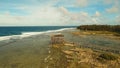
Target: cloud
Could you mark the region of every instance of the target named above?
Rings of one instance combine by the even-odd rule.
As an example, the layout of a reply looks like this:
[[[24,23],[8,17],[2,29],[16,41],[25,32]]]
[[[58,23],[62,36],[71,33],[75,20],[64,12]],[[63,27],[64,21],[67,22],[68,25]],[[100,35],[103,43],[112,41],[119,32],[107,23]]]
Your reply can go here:
[[[119,19],[120,17],[116,18],[116,21],[112,15],[117,14],[119,15],[120,9],[119,4],[120,4],[119,0],[94,0],[96,1],[90,0],[47,0],[21,0],[20,2],[16,3],[8,2],[10,3],[0,3],[0,10],[3,10],[0,13],[0,25],[71,25],[88,24],[98,24],[104,22],[109,24],[112,18],[113,19],[115,23],[115,21],[119,22]],[[108,12],[113,14],[107,14]],[[104,18],[104,16],[106,17],[108,18]],[[24,2],[22,3],[21,3],[22,1]],[[104,5],[103,3],[104,1]]]
[[[76,3],[77,6],[81,7],[85,7],[89,4],[88,0],[77,0]]]
[[[81,12],[82,15],[86,17],[88,16],[88,13],[86,12]]]
[[[101,16],[100,12],[96,11],[95,16],[97,17]]]
[[[71,22],[75,24],[99,24],[99,19],[97,18],[92,17],[86,12],[82,11],[78,13],[72,13],[68,11],[65,7],[62,7],[61,11],[62,10],[61,14],[62,13],[63,14],[63,18],[67,20],[64,21],[71,23]],[[97,10],[96,15],[96,16],[100,16],[100,14]]]
[[[98,22],[96,18],[92,18],[92,21],[96,24],[98,24]]]
[[[64,7],[60,7],[60,11],[64,13],[65,14],[69,14],[69,11]]]
[[[106,4],[110,4],[114,3],[115,0],[104,0],[103,2]]]
[[[0,24],[1,26],[8,25],[20,25],[18,26],[23,25],[29,25],[27,26],[32,25],[63,25],[61,26],[66,25],[71,25],[68,23],[66,23],[66,21],[70,20],[66,18],[69,18],[65,16],[64,18],[63,13],[65,14],[69,14],[69,12],[66,8],[62,7],[58,8],[60,7],[53,7],[53,5],[55,1],[53,3],[53,0],[48,1],[52,3],[49,3],[45,5],[37,5],[39,4],[35,5],[22,5],[24,4],[20,5],[16,5],[15,7],[11,7],[15,9],[11,9],[17,11],[15,10],[19,10],[21,12],[21,11],[26,13],[28,14],[23,15],[23,13],[18,13],[20,14],[18,15],[14,13],[14,15],[12,14],[13,12],[8,11],[4,13],[6,14],[0,14]],[[34,4],[35,3],[38,2],[33,0]]]
[[[120,5],[119,7],[120,1],[118,0],[111,0],[111,1],[113,4],[113,6],[109,8],[106,9],[107,12],[112,13],[119,13],[120,11]]]
[[[0,22],[1,26],[4,25],[8,24],[6,25],[16,24],[20,24],[15,22],[17,22],[17,20],[14,16],[10,15],[10,13],[8,11],[7,13],[1,14],[0,15]]]
[[[1,22],[0,23],[3,23],[10,25],[49,25],[47,24],[52,25],[57,25],[58,24],[62,25],[64,24],[60,23],[61,21],[60,20],[62,16],[61,15],[57,8],[51,7],[44,7],[42,8],[36,8],[34,9],[32,8],[26,11],[27,13],[28,11],[29,15],[24,15],[26,16],[19,15],[15,16],[10,14],[11,13],[7,14],[9,13],[4,14],[0,14],[0,20]],[[5,24],[1,24],[3,25]]]
[[[110,13],[115,13],[119,12],[119,8],[116,6],[114,6],[108,9],[105,10]]]
[[[116,16],[116,21],[120,26],[120,16]]]

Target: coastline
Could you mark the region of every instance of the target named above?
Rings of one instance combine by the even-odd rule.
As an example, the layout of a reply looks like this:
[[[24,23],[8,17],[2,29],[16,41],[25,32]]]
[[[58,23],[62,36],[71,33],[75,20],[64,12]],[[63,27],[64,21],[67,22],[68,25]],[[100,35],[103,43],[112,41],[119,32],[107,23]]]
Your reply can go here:
[[[17,68],[21,68],[22,66],[26,68],[26,67],[29,68],[33,67],[38,68],[37,66],[41,67],[39,68],[44,68],[45,66],[45,64],[43,64],[44,58],[48,56],[49,53],[48,52],[50,44],[51,46],[50,41],[50,36],[55,33],[63,33],[67,31],[72,31],[69,29],[62,29],[60,30],[52,31],[52,32],[50,31],[45,33],[39,34],[32,36],[24,38],[14,41],[10,41],[6,40],[4,41],[0,41],[0,55],[1,53],[0,60],[0,68],[8,67],[6,68],[13,66],[11,65],[15,66],[13,65],[20,66]]]
[[[16,35],[4,36],[0,36],[0,41],[2,41],[12,39],[23,39],[21,38],[31,37],[37,35],[49,33],[63,31],[63,30],[76,29],[74,28],[60,28],[62,29],[53,30],[49,30],[37,32],[22,32],[21,35]]]
[[[72,30],[76,29],[74,28],[61,28],[63,29],[51,30],[39,32],[25,32],[20,35],[17,35],[5,36],[0,37],[0,47],[4,47],[4,46],[8,45],[19,42],[19,41],[29,39],[31,39],[31,41],[34,40],[40,36],[48,36],[44,39],[50,39],[50,37],[52,34],[59,33],[63,31]],[[24,41],[20,42],[22,43]],[[42,39],[42,38],[41,37],[41,39]],[[29,41],[28,40],[28,42],[29,42]],[[20,43],[18,43],[18,44],[19,44]],[[23,43],[23,45],[24,45],[24,44]]]
[[[33,35],[29,37],[23,38],[13,42],[9,43],[8,44],[9,40],[6,44],[5,40],[2,44],[0,41],[0,45],[3,44],[5,44],[1,47],[0,48],[0,55],[1,53],[0,60],[0,64],[1,68],[5,67],[4,66],[8,67],[9,66],[15,66],[13,65],[20,66],[17,68],[21,68],[22,66],[28,68],[34,67],[37,68],[43,68],[47,65],[44,63],[43,64],[44,58],[48,56],[49,48],[51,39],[50,38],[51,35],[57,33],[61,33],[65,36],[65,40],[72,42],[74,42],[78,44],[77,48],[78,47],[82,46],[82,47],[86,46],[99,47],[97,48],[102,47],[106,47],[110,46],[110,48],[114,47],[110,45],[115,45],[114,48],[118,48],[119,49],[120,47],[117,46],[120,44],[119,40],[118,42],[115,40],[103,37],[104,36],[96,36],[92,35],[80,36],[73,35],[72,32],[75,32],[80,30],[72,29],[64,29],[66,30],[60,29],[62,30],[53,31],[49,31],[45,33],[34,35]]]

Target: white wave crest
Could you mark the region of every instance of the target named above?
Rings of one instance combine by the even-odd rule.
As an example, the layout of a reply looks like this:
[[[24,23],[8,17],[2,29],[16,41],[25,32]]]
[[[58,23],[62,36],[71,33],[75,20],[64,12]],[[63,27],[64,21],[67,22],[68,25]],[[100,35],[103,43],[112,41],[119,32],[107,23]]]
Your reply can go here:
[[[0,41],[7,40],[11,40],[12,39],[13,40],[20,39],[33,36],[42,34],[47,33],[57,32],[65,30],[75,29],[73,28],[63,28],[61,29],[55,30],[51,30],[39,32],[24,32],[20,35],[17,35],[5,36],[0,37]]]

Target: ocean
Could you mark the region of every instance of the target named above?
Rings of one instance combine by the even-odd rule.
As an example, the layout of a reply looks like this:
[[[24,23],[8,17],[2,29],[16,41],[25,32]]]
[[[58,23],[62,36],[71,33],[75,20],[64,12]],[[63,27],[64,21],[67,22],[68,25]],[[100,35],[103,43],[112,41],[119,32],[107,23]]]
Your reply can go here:
[[[14,37],[17,36],[26,37],[32,35],[41,34],[39,33],[49,32],[61,30],[72,28],[75,28],[75,26],[20,26],[14,27],[16,26],[12,27],[0,27],[0,40],[5,40],[10,38],[14,36]]]

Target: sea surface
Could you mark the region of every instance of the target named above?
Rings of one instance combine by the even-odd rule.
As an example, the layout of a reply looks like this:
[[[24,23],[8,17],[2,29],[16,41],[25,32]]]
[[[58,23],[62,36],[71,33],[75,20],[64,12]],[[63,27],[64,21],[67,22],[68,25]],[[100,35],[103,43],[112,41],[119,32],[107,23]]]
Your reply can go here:
[[[75,26],[21,26],[17,27],[19,26],[15,27],[16,26],[12,27],[0,27],[0,40],[5,40],[10,38],[14,36],[14,37],[17,36],[25,37],[33,35],[40,34],[45,32],[49,32],[62,30],[70,28],[75,28]]]

